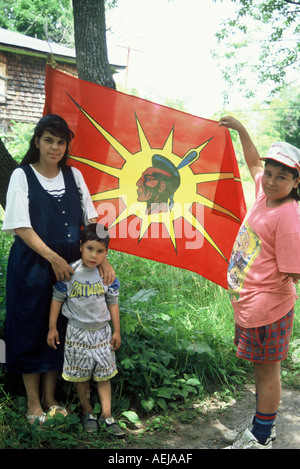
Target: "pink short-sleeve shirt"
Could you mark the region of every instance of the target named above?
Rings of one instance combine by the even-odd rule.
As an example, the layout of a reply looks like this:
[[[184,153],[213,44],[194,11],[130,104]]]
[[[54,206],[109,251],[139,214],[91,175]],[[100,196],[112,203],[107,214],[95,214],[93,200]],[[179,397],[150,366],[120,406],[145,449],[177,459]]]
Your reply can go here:
[[[261,187],[262,172],[256,180],[257,199],[246,216],[234,244],[228,269],[228,288],[234,312],[235,322],[241,326],[248,328],[260,327],[276,321],[282,317],[294,306],[297,296],[294,281],[285,273],[300,273],[300,208],[297,202],[287,203],[275,208],[267,207],[267,198]]]

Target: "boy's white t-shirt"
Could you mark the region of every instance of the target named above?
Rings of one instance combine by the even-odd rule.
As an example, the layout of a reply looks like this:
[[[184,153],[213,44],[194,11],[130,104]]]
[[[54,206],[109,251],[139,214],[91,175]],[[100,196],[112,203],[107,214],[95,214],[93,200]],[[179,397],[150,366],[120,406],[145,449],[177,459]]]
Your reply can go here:
[[[241,326],[248,328],[258,327],[270,324],[285,316],[294,305],[297,298],[294,281],[285,273],[295,273],[300,274],[300,208],[298,202],[287,203],[275,208],[267,207],[267,198],[261,187],[261,174],[256,181],[257,199],[249,211],[240,229],[233,248],[228,270],[228,284],[230,297],[234,311],[235,321]]]
[[[28,185],[25,173],[21,168],[17,168],[12,174],[9,184],[7,194],[7,200],[2,229],[5,233],[14,234],[14,229],[19,228],[32,228],[29,214],[28,197]],[[71,167],[75,182],[80,194],[83,213],[83,218],[82,222],[85,227],[89,219],[99,218],[92,201],[90,194],[83,177],[81,173],[77,168]],[[65,185],[62,170],[55,178],[47,178],[43,176],[30,165],[43,188],[53,196],[58,197],[63,195],[65,191]]]

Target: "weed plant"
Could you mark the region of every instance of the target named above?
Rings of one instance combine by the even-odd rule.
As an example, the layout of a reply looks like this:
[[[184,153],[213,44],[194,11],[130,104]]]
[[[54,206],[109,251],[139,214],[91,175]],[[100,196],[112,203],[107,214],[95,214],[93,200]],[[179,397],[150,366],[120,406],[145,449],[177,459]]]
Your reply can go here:
[[[114,267],[121,284],[120,297],[120,308],[122,344],[117,356],[119,374],[113,379],[113,412],[124,423],[136,420],[138,415],[166,414],[171,411],[177,411],[181,405],[190,403],[195,399],[200,400],[217,392],[224,399],[229,398],[242,386],[251,368],[250,364],[236,358],[233,344],[234,326],[232,310],[226,290],[191,272],[110,250],[109,261]],[[122,447],[122,443],[112,443],[108,437],[89,438],[84,434],[80,419],[80,406],[73,386],[60,379],[58,389],[60,399],[68,405],[73,413],[62,421],[60,416],[50,419],[42,433],[23,423],[26,410],[26,399],[21,379],[14,379],[1,368],[0,373],[0,448],[97,448]],[[283,377],[288,385],[299,386],[299,338],[300,323],[298,302],[296,310],[290,357],[284,364]],[[0,339],[4,338],[5,303],[4,287],[7,259],[12,239],[0,234],[0,279],[1,285],[0,308]],[[95,413],[101,411],[94,392],[93,400]]]
[[[208,393],[221,392],[225,395],[232,394],[235,388],[243,382],[248,364],[238,363],[232,346],[233,322],[231,309],[226,291],[194,273],[110,250],[108,259],[114,267],[121,284],[120,297],[122,344],[117,356],[119,374],[112,380],[114,414],[125,422],[143,414],[164,413],[178,409],[181,404],[190,402],[193,398],[202,399]],[[92,440],[85,441],[79,416],[80,408],[74,387],[61,379],[58,386],[60,399],[67,403],[73,414],[63,421],[52,419],[43,432],[33,432],[29,425],[24,425],[24,414],[26,410],[26,399],[21,379],[10,376],[2,369],[0,377],[0,447],[57,447],[62,448],[97,444]],[[1,253],[0,258],[1,280],[4,287],[7,258],[12,239],[2,234],[0,238]],[[4,338],[4,288],[2,288],[0,311],[0,338]],[[101,438],[100,447],[111,444],[109,440]],[[93,398],[96,412],[100,410],[94,394]]]
[[[116,380],[116,395],[122,396],[125,389],[127,397],[133,397],[146,410],[166,410],[168,406],[176,409],[178,400],[185,400],[194,395],[202,396],[208,391],[224,385],[230,389],[243,379],[245,370],[237,364],[232,345],[233,321],[226,291],[193,273],[150,261],[132,257],[113,251],[110,255],[110,261],[118,274],[122,287],[120,302],[121,310],[122,346],[118,354],[118,361],[120,365],[120,373]]]

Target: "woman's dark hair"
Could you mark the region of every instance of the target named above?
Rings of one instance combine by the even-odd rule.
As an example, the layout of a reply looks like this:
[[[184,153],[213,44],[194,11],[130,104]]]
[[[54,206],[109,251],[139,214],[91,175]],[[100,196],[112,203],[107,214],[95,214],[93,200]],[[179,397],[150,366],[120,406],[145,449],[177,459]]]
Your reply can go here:
[[[69,128],[65,120],[57,115],[47,115],[40,119],[40,120],[36,126],[34,132],[32,139],[31,137],[29,148],[26,154],[21,163],[23,165],[35,163],[39,161],[39,150],[36,146],[36,139],[40,139],[44,132],[46,131],[50,132],[53,136],[60,137],[66,140],[67,145],[65,153],[63,157],[58,164],[60,166],[64,166],[67,161],[70,141],[74,138],[74,133]]]
[[[110,238],[110,236],[107,228],[103,225],[99,223],[92,223],[83,228],[81,232],[81,240],[82,244],[83,244],[88,241],[96,241],[100,242],[104,244],[106,249],[108,249]]]
[[[265,167],[268,163],[276,167],[280,167],[285,170],[291,173],[292,174],[294,179],[299,178],[299,173],[297,169],[295,168],[289,167],[275,160],[271,159],[266,159],[265,163]],[[293,188],[290,194],[290,195],[294,200],[299,201],[300,201],[300,184],[295,188]]]

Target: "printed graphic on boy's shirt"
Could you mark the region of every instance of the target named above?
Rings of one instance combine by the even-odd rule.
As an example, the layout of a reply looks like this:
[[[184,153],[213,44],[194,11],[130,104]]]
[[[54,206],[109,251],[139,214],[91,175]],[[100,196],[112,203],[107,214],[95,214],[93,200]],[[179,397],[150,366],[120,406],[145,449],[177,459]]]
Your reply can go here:
[[[228,269],[227,279],[228,277],[228,289],[231,301],[238,301],[240,295],[239,293],[243,286],[246,275],[254,261],[260,252],[261,248],[261,241],[254,231],[252,230],[247,221],[246,220],[241,228],[234,244],[233,250]]]
[[[88,283],[90,282],[84,283],[79,282],[75,280],[70,294],[70,298],[76,297],[76,298],[84,296],[85,297],[96,296],[100,296],[104,295],[105,291],[103,286],[101,282],[100,281],[93,284]]]

